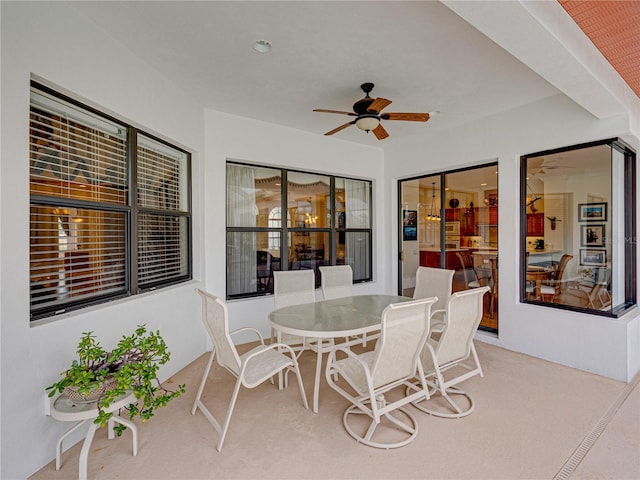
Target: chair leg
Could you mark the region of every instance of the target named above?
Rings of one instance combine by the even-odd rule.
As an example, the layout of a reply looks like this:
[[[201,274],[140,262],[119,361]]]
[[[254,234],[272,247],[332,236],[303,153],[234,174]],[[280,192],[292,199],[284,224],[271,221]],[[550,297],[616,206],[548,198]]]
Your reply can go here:
[[[476,351],[474,342],[472,340],[471,342],[471,351],[474,361],[479,372],[480,377],[484,377],[483,371]]]
[[[303,404],[307,410],[309,408],[303,383],[302,382],[302,378],[299,369],[299,367],[296,360],[294,358],[294,369],[299,387],[300,392],[303,403]]]
[[[239,391],[240,387],[242,383],[239,377],[236,382],[230,403],[227,412],[225,419],[220,432],[220,435],[217,446],[217,450],[220,452],[222,448],[226,435],[230,421],[235,405]]]
[[[204,388],[207,379],[215,356],[215,346],[211,352],[201,380],[199,388],[191,410],[191,415],[195,414],[197,408],[200,401],[200,398]]]

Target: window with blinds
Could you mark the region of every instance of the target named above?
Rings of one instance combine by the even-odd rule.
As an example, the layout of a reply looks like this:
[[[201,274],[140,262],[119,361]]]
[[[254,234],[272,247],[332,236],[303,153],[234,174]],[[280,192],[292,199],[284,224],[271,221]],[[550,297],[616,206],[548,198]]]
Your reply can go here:
[[[35,320],[90,305],[138,293],[145,290],[190,279],[190,213],[189,154],[177,148],[156,140],[132,127],[114,120],[32,81],[30,116],[30,262],[31,319]]]
[[[187,208],[185,195],[187,175],[187,157],[185,153],[167,147],[143,135],[138,136],[137,174],[139,215],[138,220],[138,280],[141,287],[155,285],[168,279],[179,278],[188,274],[188,237]]]

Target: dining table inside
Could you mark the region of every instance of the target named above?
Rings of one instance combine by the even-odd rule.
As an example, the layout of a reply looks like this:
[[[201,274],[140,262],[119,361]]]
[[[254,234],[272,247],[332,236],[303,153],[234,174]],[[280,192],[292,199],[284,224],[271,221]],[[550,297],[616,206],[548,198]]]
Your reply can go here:
[[[414,300],[409,297],[381,294],[370,294],[350,296],[283,307],[272,311],[269,315],[269,321],[277,336],[277,341],[281,340],[282,334],[289,334],[318,340],[315,344],[317,355],[313,399],[313,412],[318,413],[319,393],[319,385],[321,374],[323,353],[328,351],[323,345],[323,340],[329,339],[346,338],[359,335],[366,334],[380,330],[382,313],[387,305]]]

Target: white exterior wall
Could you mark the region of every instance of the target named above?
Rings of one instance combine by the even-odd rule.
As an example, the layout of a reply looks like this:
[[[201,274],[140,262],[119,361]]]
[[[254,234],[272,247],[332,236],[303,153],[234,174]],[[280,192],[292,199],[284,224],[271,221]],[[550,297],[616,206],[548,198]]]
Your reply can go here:
[[[193,292],[196,281],[69,314],[46,325],[31,327],[29,320],[29,190],[28,186],[29,146],[29,102],[30,74],[35,74],[66,89],[75,95],[88,99],[96,105],[157,135],[171,140],[192,152],[194,177],[194,278],[200,278],[203,258],[200,224],[202,183],[201,164],[203,145],[203,109],[190,97],[160,76],[143,62],[60,2],[1,2],[2,62],[2,122],[0,191],[1,195],[0,274],[1,382],[1,479],[25,478],[54,458],[56,440],[70,425],[44,416],[45,387],[55,382],[72,361],[81,332],[94,331],[105,347],[113,346],[122,335],[132,333],[138,324],[146,324],[152,330],[160,330],[171,351],[171,361],[159,371],[162,381],[205,352],[206,344],[200,316],[199,297]]]
[[[621,116],[599,121],[563,95],[557,96],[449,130],[428,132],[428,123],[423,138],[386,152],[385,161],[387,166],[393,165],[393,171],[387,173],[388,196],[395,199],[398,179],[498,160],[499,166],[499,253],[500,259],[499,336],[479,332],[477,338],[509,349],[620,380],[629,381],[640,368],[638,353],[640,349],[639,323],[640,319],[638,307],[620,319],[577,313],[519,303],[519,296],[519,168],[521,155],[582,143],[621,136],[637,149],[638,139],[629,135],[628,117]],[[396,210],[391,204],[384,215],[393,220],[386,232],[392,251],[397,251]],[[398,266],[395,257],[391,254],[390,272],[389,279],[396,278]],[[436,116],[433,121],[434,128],[438,120]]]
[[[2,64],[2,126],[0,146],[0,251],[1,469],[1,479],[25,478],[54,458],[55,442],[67,425],[44,416],[44,388],[54,382],[71,359],[81,332],[94,331],[108,346],[141,322],[161,331],[172,352],[172,361],[160,372],[163,380],[203,353],[207,347],[200,321],[200,303],[193,291],[200,279],[213,294],[225,295],[225,161],[230,159],[374,180],[373,283],[355,286],[355,293],[391,293],[397,290],[397,179],[498,159],[500,172],[500,225],[513,227],[500,230],[500,257],[518,259],[518,189],[519,155],[609,137],[622,136],[637,149],[640,142],[629,134],[629,120],[621,117],[600,122],[562,95],[446,132],[436,131],[437,116],[425,126],[424,137],[382,154],[382,150],[207,110],[194,100],[61,2],[1,2]],[[28,137],[29,79],[33,73],[150,132],[181,145],[193,153],[194,282],[69,314],[57,321],[36,327],[29,326],[29,246]],[[625,381],[640,369],[640,328],[637,310],[619,320],[518,304],[517,264],[501,261],[500,338],[479,334],[482,339],[504,347]],[[267,315],[274,303],[267,297],[229,303],[232,326],[253,326],[268,334]]]
[[[205,267],[206,287],[212,294],[225,298],[225,217],[226,213],[225,188],[225,166],[227,159],[256,164],[261,164],[343,176],[374,181],[372,202],[374,211],[373,228],[373,282],[354,285],[354,294],[383,293],[389,276],[388,265],[391,252],[385,233],[387,223],[383,206],[395,201],[388,198],[382,181],[383,171],[383,154],[379,148],[359,145],[352,143],[214,111],[207,111],[205,116],[206,156],[206,186],[204,200],[206,217],[204,227],[207,244],[207,261]],[[228,304],[231,328],[242,325],[257,328],[265,335],[271,335],[267,315],[273,308],[273,296],[232,301]],[[321,293],[318,289],[316,298],[321,298]]]

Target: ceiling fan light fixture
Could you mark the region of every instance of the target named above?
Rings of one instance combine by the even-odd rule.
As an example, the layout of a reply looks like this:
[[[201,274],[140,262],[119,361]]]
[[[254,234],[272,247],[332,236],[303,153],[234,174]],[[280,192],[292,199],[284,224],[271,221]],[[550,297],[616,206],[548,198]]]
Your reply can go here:
[[[375,115],[361,115],[356,121],[356,126],[360,129],[367,132],[373,130],[379,126],[380,122],[380,118]]]

